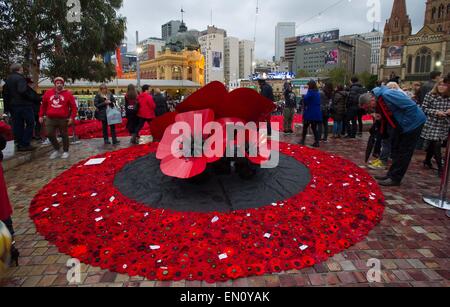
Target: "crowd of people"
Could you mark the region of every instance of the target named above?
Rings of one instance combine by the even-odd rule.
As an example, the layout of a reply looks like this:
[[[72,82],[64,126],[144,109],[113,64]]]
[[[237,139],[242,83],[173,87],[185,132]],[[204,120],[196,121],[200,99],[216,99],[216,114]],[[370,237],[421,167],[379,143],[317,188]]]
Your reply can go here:
[[[374,160],[369,162],[368,167],[375,170],[389,170],[386,175],[375,177],[381,186],[389,187],[400,186],[407,172],[413,157],[417,150],[425,150],[426,156],[423,164],[426,169],[437,171],[437,175],[442,178],[444,171],[444,164],[442,149],[447,144],[450,128],[450,74],[443,79],[441,72],[432,72],[429,81],[423,84],[415,82],[411,89],[401,88],[398,77],[387,81],[378,83],[376,88],[369,91],[361,85],[356,77],[351,80],[351,85],[347,88],[343,85],[334,86],[330,83],[326,83],[319,87],[317,82],[313,80],[309,81],[307,94],[302,99],[301,107],[303,115],[303,129],[300,144],[305,146],[308,133],[311,131],[314,139],[313,147],[320,147],[321,142],[327,142],[329,133],[329,119],[333,119],[332,138],[352,138],[363,135],[363,115],[370,114],[373,118],[373,125],[370,131],[371,137],[368,144],[369,158],[373,154]],[[292,86],[288,80],[284,87],[285,95],[284,134],[292,134],[293,117],[296,107]],[[393,162],[388,169],[389,161]],[[436,167],[432,164],[435,159]]]
[[[314,138],[313,147],[319,148],[322,142],[328,142],[330,131],[329,119],[333,119],[332,138],[344,138],[353,139],[363,135],[363,115],[372,114],[374,123],[370,131],[374,160],[369,163],[368,167],[377,170],[387,170],[388,162],[393,161],[386,176],[375,176],[381,186],[389,187],[401,185],[416,150],[423,149],[427,152],[423,164],[426,169],[435,170],[439,176],[443,176],[444,168],[442,148],[447,142],[450,129],[450,75],[445,78],[438,72],[432,72],[429,81],[424,84],[414,83],[411,89],[401,88],[397,79],[379,83],[371,92],[364,88],[356,77],[352,79],[350,86],[339,85],[335,86],[328,82],[321,84],[313,80],[308,83],[308,91],[301,101],[301,107],[303,115],[303,129],[300,143],[305,146],[310,130]],[[41,98],[32,88],[33,82],[24,76],[22,65],[14,64],[3,89],[5,112],[11,114],[12,130],[5,123],[0,121],[0,150],[4,150],[7,141],[15,139],[18,151],[23,152],[36,150],[31,144],[33,137],[40,137],[44,129],[53,150],[49,159],[66,159],[70,157],[69,127],[74,123],[77,113],[76,99],[70,91],[65,89],[65,80],[60,77],[54,78],[54,88],[47,91]],[[169,112],[170,108],[165,95],[158,89],[151,90],[149,85],[143,85],[140,92],[135,85],[129,84],[125,99],[125,115],[127,119],[127,129],[131,137],[130,144],[139,144],[139,135],[145,124],[149,124],[157,117]],[[96,119],[102,122],[103,137],[105,145],[116,145],[120,143],[116,134],[116,122],[112,123],[111,117],[114,112],[122,114],[114,96],[105,84],[102,84],[94,99]],[[293,121],[298,109],[298,100],[291,82],[287,81],[284,86],[285,105],[283,112],[284,117],[283,130],[285,134],[294,134]],[[13,235],[12,210],[8,197],[0,163],[0,218]],[[273,88],[264,80],[259,80],[260,94],[274,102]],[[13,260],[17,261],[20,253],[13,247],[12,252]],[[267,119],[269,136],[272,134],[270,115]],[[62,138],[62,154],[60,143],[58,137]],[[4,157],[0,152],[0,161]]]

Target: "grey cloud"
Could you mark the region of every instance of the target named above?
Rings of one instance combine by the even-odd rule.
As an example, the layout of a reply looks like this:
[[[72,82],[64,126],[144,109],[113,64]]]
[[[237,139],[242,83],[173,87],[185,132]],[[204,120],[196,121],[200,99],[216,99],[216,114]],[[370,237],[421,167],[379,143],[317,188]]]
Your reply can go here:
[[[256,0],[183,0],[150,1],[134,0],[124,0],[124,6],[120,13],[128,18],[127,37],[132,49],[135,41],[135,31],[139,30],[141,38],[161,36],[161,24],[173,19],[181,19],[180,9],[182,5],[186,12],[185,21],[190,29],[204,30],[211,21],[211,10],[213,10],[213,24],[228,31],[228,35],[240,38],[253,40],[256,9]],[[339,27],[341,34],[350,34],[370,31],[374,25],[367,21],[367,0],[353,0],[345,1],[338,6],[328,11],[321,16],[305,23],[305,21],[336,2],[336,0],[301,1],[297,0],[260,0],[260,11],[256,35],[257,44],[256,49],[257,58],[270,59],[274,54],[275,27],[278,22],[287,21],[293,21],[297,23],[297,34],[310,33]],[[424,20],[425,0],[407,0],[408,12],[412,20],[415,33],[421,28]],[[386,19],[390,16],[393,0],[381,0],[382,6],[382,12],[381,23],[376,26],[383,30]]]

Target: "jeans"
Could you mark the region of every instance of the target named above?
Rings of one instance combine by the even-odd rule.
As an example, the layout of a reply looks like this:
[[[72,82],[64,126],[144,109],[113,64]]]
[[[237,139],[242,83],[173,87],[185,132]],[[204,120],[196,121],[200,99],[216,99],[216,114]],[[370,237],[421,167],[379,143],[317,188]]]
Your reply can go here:
[[[33,107],[29,106],[15,106],[12,108],[13,128],[13,132],[19,148],[29,147],[31,145],[31,141],[33,134],[35,123],[34,112]]]
[[[396,182],[401,183],[403,179],[406,174],[410,164],[413,156],[423,128],[423,124],[422,126],[408,133],[400,134],[394,143],[393,148],[392,146],[393,163],[387,176]]]
[[[113,140],[113,144],[117,142],[117,139],[115,125],[113,125],[109,126],[107,121],[102,121],[102,129],[104,141],[107,142],[109,141],[108,127],[110,127],[112,140]]]
[[[293,124],[295,113],[296,112],[295,108],[285,108],[284,111],[284,130],[285,132],[289,132],[293,130]]]
[[[309,127],[311,126],[315,139],[315,143],[319,143],[320,141],[320,135],[318,130],[318,126],[321,125],[321,122],[315,121],[304,121],[302,143],[306,143],[305,142]]]
[[[343,121],[336,121],[335,119],[333,127],[333,135],[336,136],[340,136],[342,134],[343,128]]]
[[[330,118],[328,114],[323,116],[323,120],[321,124],[319,125],[318,132],[321,139],[327,140],[328,139],[329,131],[329,120]]]

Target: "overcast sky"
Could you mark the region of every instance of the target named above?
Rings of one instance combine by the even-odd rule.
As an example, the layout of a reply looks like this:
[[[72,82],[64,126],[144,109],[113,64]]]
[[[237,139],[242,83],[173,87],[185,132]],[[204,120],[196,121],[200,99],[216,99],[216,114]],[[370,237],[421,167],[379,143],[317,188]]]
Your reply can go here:
[[[160,1],[124,0],[124,6],[119,13],[127,17],[128,27],[127,35],[130,48],[134,50],[135,40],[135,31],[139,30],[141,39],[149,37],[161,37],[161,25],[171,20],[177,20],[181,18],[180,10],[182,6],[185,11],[185,21],[189,29],[205,30],[207,25],[211,24],[211,9],[214,26],[226,29],[229,36],[253,40],[254,34],[256,10],[256,0],[172,0]],[[275,51],[275,27],[278,22],[297,22],[296,35],[337,28],[341,29],[341,35],[367,32],[371,30],[374,25],[367,20],[367,0],[344,0],[338,5],[319,16],[307,21],[340,0],[317,0],[313,1],[297,0],[259,0],[259,12],[256,35],[256,59],[271,59]],[[412,20],[414,34],[423,26],[425,11],[425,0],[406,0],[408,12]],[[381,23],[376,25],[383,31],[386,19],[390,16],[393,0],[381,0]]]

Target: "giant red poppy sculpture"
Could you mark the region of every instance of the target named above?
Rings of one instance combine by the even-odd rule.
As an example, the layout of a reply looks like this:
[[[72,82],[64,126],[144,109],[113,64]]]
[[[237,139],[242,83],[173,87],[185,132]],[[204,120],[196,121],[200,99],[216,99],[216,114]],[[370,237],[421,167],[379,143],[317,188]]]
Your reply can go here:
[[[271,146],[267,139],[266,127],[260,127],[260,123],[275,109],[275,104],[251,89],[242,88],[229,93],[221,82],[212,82],[189,97],[177,107],[176,111],[162,116],[153,121],[151,128],[155,140],[161,140],[157,152],[157,157],[161,162],[161,171],[168,176],[183,179],[193,178],[204,173],[208,165],[226,158],[244,158],[252,164],[260,165],[270,160]]]

